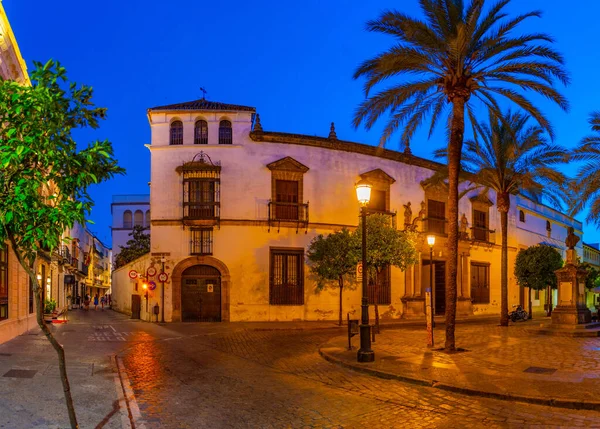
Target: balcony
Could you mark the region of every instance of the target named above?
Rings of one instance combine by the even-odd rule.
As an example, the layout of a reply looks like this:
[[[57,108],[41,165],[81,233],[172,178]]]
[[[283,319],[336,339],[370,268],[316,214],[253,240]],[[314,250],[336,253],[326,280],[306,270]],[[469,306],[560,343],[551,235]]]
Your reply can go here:
[[[184,202],[183,207],[184,211],[183,216],[184,221],[187,220],[201,220],[218,221],[220,217],[220,202]]]
[[[89,265],[82,263],[81,265],[81,269],[79,270],[83,275],[87,276],[89,272]]]
[[[470,240],[475,243],[495,244],[496,240],[495,239],[495,230],[490,230],[484,227],[470,227],[471,233]]]
[[[441,236],[447,236],[447,219],[434,217],[424,218],[424,231],[430,234]]]
[[[271,227],[271,226],[277,224],[279,230],[282,222],[286,223],[289,222],[296,224],[296,232],[297,234],[300,227],[304,227],[307,231],[309,219],[309,203],[298,203],[276,202],[270,201],[268,204],[268,218],[269,232]]]
[[[59,250],[59,254],[63,264],[68,265],[72,265],[72,260],[70,251],[68,246],[64,245],[62,245]]]

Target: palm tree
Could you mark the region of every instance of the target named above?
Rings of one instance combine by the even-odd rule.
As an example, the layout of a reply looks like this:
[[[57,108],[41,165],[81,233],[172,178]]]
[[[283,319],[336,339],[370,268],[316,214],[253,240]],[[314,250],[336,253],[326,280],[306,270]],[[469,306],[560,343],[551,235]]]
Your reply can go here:
[[[524,20],[542,15],[538,10],[511,17],[503,11],[511,0],[500,0],[484,10],[485,0],[470,0],[467,5],[463,0],[419,0],[425,20],[418,20],[398,11],[386,11],[376,20],[367,22],[368,31],[394,36],[397,43],[388,50],[362,63],[355,72],[354,78],[366,77],[364,91],[367,98],[357,109],[353,122],[355,128],[363,124],[369,130],[385,112],[389,112],[390,116],[383,132],[380,144],[384,145],[393,133],[403,126],[401,140],[406,146],[416,130],[426,118],[430,118],[430,136],[439,119],[448,114],[449,141],[447,146],[449,179],[449,211],[448,228],[449,277],[446,291],[446,351],[455,351],[454,329],[456,313],[458,246],[458,186],[466,113],[476,134],[475,100],[479,102],[500,117],[499,98],[514,103],[525,111],[553,136],[551,125],[539,109],[518,91],[525,90],[540,94],[566,110],[568,106],[566,99],[552,87],[557,79],[567,85],[568,77],[563,66],[563,57],[551,47],[553,40],[550,36],[540,33],[512,33]],[[389,78],[405,77],[403,81],[371,95],[371,90]]]
[[[575,191],[576,198],[573,198],[573,204],[571,207],[571,214],[573,215],[579,212],[590,202],[590,210],[586,219],[587,222],[594,223],[600,228],[600,170],[599,166],[600,158],[600,112],[596,112],[591,114],[589,122],[593,131],[598,133],[583,138],[578,146],[574,151],[571,157],[574,160],[587,162],[579,168],[573,187]]]
[[[565,162],[568,152],[561,146],[548,144],[543,127],[528,125],[529,116],[508,111],[501,120],[490,111],[489,124],[478,126],[479,139],[466,141],[462,161],[462,168],[471,183],[480,187],[486,195],[489,189],[495,190],[497,199],[496,206],[500,213],[502,242],[501,259],[501,326],[508,326],[508,244],[507,240],[508,220],[508,213],[510,209],[510,195],[522,194],[538,203],[544,198],[558,208],[562,207],[562,203],[566,198],[565,185],[568,181],[564,175],[555,169],[556,165]],[[445,156],[445,150],[435,152],[437,157]]]

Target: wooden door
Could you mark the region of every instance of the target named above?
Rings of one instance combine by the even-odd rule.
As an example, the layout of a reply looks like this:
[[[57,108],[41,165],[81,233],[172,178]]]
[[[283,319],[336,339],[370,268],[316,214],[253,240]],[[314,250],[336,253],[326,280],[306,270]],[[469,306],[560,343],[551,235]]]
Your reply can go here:
[[[441,315],[445,313],[445,306],[446,302],[445,295],[446,271],[446,267],[445,262],[441,261],[434,261],[434,277],[435,303],[434,303],[436,315]]]
[[[132,314],[131,318],[134,319],[140,319],[141,307],[141,296],[136,294],[132,294],[132,302],[131,306],[132,310]]]
[[[220,280],[217,276],[213,278],[182,278],[182,320],[185,322],[216,322],[221,321],[221,293]]]
[[[299,191],[298,181],[276,180],[276,204],[276,216],[278,220],[298,220],[298,215]]]

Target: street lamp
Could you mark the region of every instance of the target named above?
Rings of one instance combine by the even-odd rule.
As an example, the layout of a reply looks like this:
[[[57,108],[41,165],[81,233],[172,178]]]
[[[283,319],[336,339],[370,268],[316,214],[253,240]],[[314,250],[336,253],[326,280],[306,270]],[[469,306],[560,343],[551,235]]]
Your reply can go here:
[[[428,301],[430,311],[428,316],[427,325],[429,338],[428,339],[430,347],[434,347],[434,335],[433,331],[434,327],[434,320],[433,297],[433,248],[435,244],[435,235],[427,235],[427,242],[430,247],[430,256],[429,263],[430,267],[429,290],[429,297]]]
[[[162,285],[161,314],[161,323],[165,323],[164,316],[164,310],[165,302],[164,304],[165,292],[165,283],[163,280]],[[161,271],[161,273],[164,273],[165,263],[166,259],[165,256],[162,256],[161,259],[162,266]]]
[[[372,185],[366,180],[362,179],[355,185],[357,198],[361,206],[362,234],[362,268],[363,272],[362,279],[362,291],[361,314],[360,335],[360,348],[357,355],[358,362],[374,362],[374,353],[371,347],[370,329],[369,324],[367,287],[368,287],[367,266],[367,230],[366,226],[367,210],[367,206],[370,200]]]

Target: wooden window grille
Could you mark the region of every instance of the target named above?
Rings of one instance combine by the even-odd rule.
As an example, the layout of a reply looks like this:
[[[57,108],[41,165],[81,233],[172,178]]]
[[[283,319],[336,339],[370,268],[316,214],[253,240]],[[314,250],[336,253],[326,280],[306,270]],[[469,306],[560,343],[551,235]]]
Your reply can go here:
[[[488,213],[481,211],[477,210],[473,210],[473,239],[484,242],[488,242]]]
[[[304,305],[304,254],[303,250],[271,250],[270,265],[270,280],[269,301],[271,305]]]
[[[446,219],[445,216],[445,203],[440,201],[432,200],[428,200],[428,213],[427,218],[428,222],[428,232],[436,234],[445,234]]]
[[[198,120],[195,124],[194,140],[194,144],[208,144],[208,126],[206,121],[202,120]]]
[[[188,212],[187,214],[189,218],[202,219],[208,219],[216,217],[216,193],[217,183],[214,181],[195,181],[194,180],[185,182],[187,194]]]
[[[8,249],[6,245],[2,248],[0,248],[0,320],[8,319],[9,303],[8,276]]]
[[[298,220],[299,210],[299,185],[298,181],[280,180],[276,180],[276,199],[275,203],[276,220]]]
[[[232,125],[230,121],[226,120],[222,120],[221,122],[220,120],[219,131],[219,144],[232,144]]]
[[[170,145],[182,145],[183,143],[183,123],[180,121],[175,121],[171,123],[170,130]]]
[[[477,263],[471,263],[471,299],[474,304],[489,304],[490,300],[489,273],[490,268],[489,264]]]
[[[213,251],[213,232],[212,228],[204,228],[200,229],[191,229],[190,254],[193,255],[212,255]]]
[[[369,279],[367,291],[369,303],[371,305],[378,304],[387,305],[391,305],[391,267],[387,266],[381,270],[381,272],[377,275],[374,270],[369,276]]]

